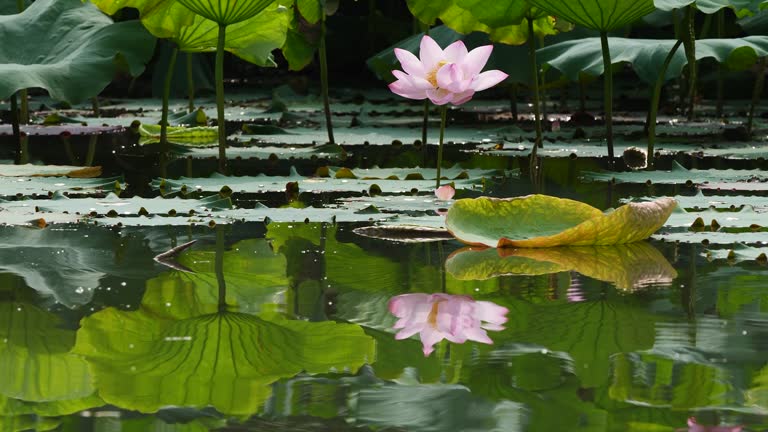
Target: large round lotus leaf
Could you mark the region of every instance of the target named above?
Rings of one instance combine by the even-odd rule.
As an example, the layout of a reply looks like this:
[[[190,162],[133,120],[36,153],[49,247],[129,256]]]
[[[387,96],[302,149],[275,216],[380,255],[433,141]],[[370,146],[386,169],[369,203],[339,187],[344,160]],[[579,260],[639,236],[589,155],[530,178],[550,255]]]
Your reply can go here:
[[[603,62],[600,38],[589,38],[580,40],[568,41],[546,47],[538,51],[540,61],[560,70],[569,79],[576,81],[582,73],[597,76],[603,74]],[[672,39],[665,40],[609,38],[611,57],[613,64],[625,62],[631,64],[639,78],[649,84],[655,83],[664,62],[676,41]],[[768,36],[748,36],[750,37],[727,39],[704,39],[696,42],[696,59],[713,58],[717,61],[737,70],[745,68],[745,59],[750,58],[755,62],[757,58],[768,56]],[[666,72],[665,79],[668,80],[680,76],[687,62],[684,50],[679,49],[675,54]]]
[[[202,16],[219,24],[226,25],[234,24],[246,20],[255,16],[272,4],[276,0],[179,0],[177,1],[197,14]]]
[[[531,195],[524,197],[501,199],[483,197],[475,199],[465,199],[456,201],[449,211],[446,220],[446,228],[463,243],[493,247],[526,247],[530,248],[564,246],[613,245],[630,243],[646,239],[662,226],[669,217],[676,206],[676,201],[670,197],[651,202],[627,204],[612,212],[606,214],[595,208],[581,202],[542,195]]]
[[[114,23],[94,5],[77,0],[38,0],[21,14],[0,17],[0,31],[3,47],[0,51],[0,99],[6,99],[19,90],[38,87],[46,89],[54,99],[76,103],[100,93],[109,83],[117,70],[117,55],[128,64],[131,74],[137,77],[144,69],[145,62],[151,57],[154,50],[155,40],[137,21]]]
[[[159,38],[168,38],[173,36],[179,28],[192,24],[195,14],[175,0],[91,0],[95,5],[105,13],[109,15],[113,15],[123,8],[133,8],[139,11],[142,23],[153,35]]]
[[[527,0],[533,5],[553,15],[570,22],[578,24],[591,29],[602,31],[611,31],[625,26],[639,19],[655,10],[653,0]]]
[[[567,271],[575,271],[595,279],[612,283],[621,289],[631,290],[653,285],[669,285],[678,273],[658,250],[646,242],[637,242],[632,244],[608,246],[561,247],[538,249],[525,248],[515,249],[488,249],[464,248],[452,254],[446,262],[446,271],[455,278],[463,280],[483,280],[504,275],[536,275]]]

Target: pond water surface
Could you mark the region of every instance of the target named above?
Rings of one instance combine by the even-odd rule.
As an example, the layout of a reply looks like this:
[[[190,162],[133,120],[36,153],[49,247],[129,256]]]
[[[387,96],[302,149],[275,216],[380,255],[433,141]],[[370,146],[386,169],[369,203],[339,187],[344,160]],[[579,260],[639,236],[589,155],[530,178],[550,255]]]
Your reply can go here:
[[[467,249],[455,241],[409,244],[364,238],[352,232],[356,225],[270,223],[207,227],[107,228],[83,225],[50,227],[44,230],[0,227],[0,429],[4,431],[41,430],[80,431],[329,431],[362,430],[415,431],[607,431],[740,430],[768,429],[768,269],[755,262],[708,261],[704,246],[653,241],[629,246],[499,252]],[[163,263],[152,261],[155,255],[194,239],[196,243]],[[394,312],[407,318],[412,337],[397,340]],[[448,325],[455,343],[425,331],[423,344],[417,330]],[[502,326],[489,324],[485,340],[476,320],[494,320],[493,314],[507,315]],[[697,428],[696,424],[735,426],[723,429]]]

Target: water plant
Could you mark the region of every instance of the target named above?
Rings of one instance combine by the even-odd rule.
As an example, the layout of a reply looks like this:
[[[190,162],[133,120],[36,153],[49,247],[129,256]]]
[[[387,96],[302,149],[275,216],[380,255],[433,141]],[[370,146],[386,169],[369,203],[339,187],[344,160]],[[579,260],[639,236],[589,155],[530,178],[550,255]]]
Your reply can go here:
[[[492,52],[494,46],[488,45],[468,51],[463,42],[459,41],[453,43],[444,50],[430,37],[425,35],[420,43],[420,57],[401,49],[395,49],[395,53],[401,64],[403,71],[396,70],[391,73],[398,79],[389,85],[391,91],[406,98],[420,100],[429,99],[432,103],[441,107],[441,121],[437,165],[436,189],[440,187],[444,136],[447,119],[447,104],[458,106],[472,99],[475,93],[492,87],[506,79],[507,74],[498,70],[481,72]]]

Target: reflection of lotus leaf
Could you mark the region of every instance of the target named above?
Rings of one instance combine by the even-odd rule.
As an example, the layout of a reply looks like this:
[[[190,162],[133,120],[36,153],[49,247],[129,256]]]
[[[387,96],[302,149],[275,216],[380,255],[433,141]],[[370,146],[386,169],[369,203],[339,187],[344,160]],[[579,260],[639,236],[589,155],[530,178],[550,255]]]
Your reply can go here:
[[[94,395],[95,391],[86,362],[81,358],[69,352],[75,342],[75,332],[58,328],[60,323],[55,315],[25,303],[1,303],[0,308],[0,399],[0,418],[5,415],[12,416],[35,414],[46,416],[64,415],[102,404]]]
[[[654,285],[669,285],[678,273],[657,249],[644,241],[626,245],[585,247],[562,247],[539,249],[489,249],[481,250],[466,248],[454,253],[446,262],[446,269],[453,277],[463,280],[483,280],[503,275],[538,275],[566,271],[575,271],[592,278],[613,283],[620,289],[634,289]]]
[[[661,227],[669,217],[676,206],[675,199],[663,198],[653,202],[631,203],[606,214],[593,207],[577,201],[541,195],[530,195],[525,197],[502,199],[483,197],[456,201],[447,214],[445,227],[463,243],[493,247],[528,247],[581,246],[626,244],[646,239]]]
[[[333,368],[354,370],[373,357],[373,342],[358,326],[325,322],[314,323],[273,318],[268,320],[249,314],[226,312],[193,317],[178,320],[160,316],[142,307],[138,312],[125,312],[110,308],[101,311],[83,320],[75,351],[85,356],[91,366],[99,387],[100,394],[107,402],[144,412],[153,412],[166,405],[198,407],[212,406],[226,414],[251,414],[270,396],[269,384],[283,377],[289,377],[303,371],[314,373],[327,372]]]
[[[49,296],[66,306],[70,307],[89,303],[95,288],[99,287],[101,279],[109,274],[126,278],[142,278],[151,271],[151,254],[147,256],[145,248],[137,242],[124,238],[107,229],[91,226],[78,226],[77,229],[39,230],[15,227],[0,227],[0,271],[13,273],[23,278],[27,285],[44,296]],[[134,270],[140,266],[143,270],[143,275]],[[118,242],[122,243],[119,247],[115,246]]]

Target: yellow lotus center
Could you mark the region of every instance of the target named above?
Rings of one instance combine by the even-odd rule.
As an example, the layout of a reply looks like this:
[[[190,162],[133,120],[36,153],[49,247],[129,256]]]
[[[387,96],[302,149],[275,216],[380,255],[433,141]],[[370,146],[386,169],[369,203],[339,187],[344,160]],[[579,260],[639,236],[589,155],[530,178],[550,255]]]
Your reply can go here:
[[[436,76],[440,68],[449,62],[443,60],[438,63],[434,69],[433,69],[428,73],[427,74],[426,78],[429,83],[432,84],[433,87],[437,88],[438,86],[437,82],[437,78]]]

